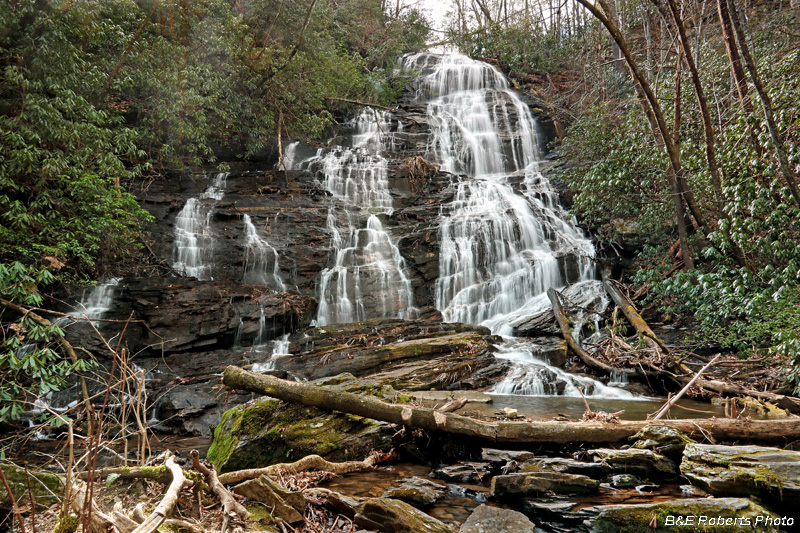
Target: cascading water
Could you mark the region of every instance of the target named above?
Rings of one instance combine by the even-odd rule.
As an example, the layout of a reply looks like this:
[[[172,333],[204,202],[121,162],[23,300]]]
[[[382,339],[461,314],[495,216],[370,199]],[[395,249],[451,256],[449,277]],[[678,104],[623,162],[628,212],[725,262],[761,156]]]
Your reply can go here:
[[[263,285],[282,291],[287,290],[281,278],[277,250],[259,236],[257,229],[248,215],[244,215],[243,219],[247,240],[245,245],[244,264],[244,283],[250,284]]]
[[[442,206],[440,214],[440,270],[435,289],[435,303],[447,321],[488,325],[495,333],[509,335],[514,321],[550,307],[546,290],[594,279],[594,247],[559,204],[557,193],[539,170],[540,154],[536,123],[527,106],[509,89],[507,80],[490,65],[457,55],[414,54],[404,58],[404,69],[421,71],[416,83],[416,102],[427,104],[427,113],[432,125],[427,155],[454,176],[455,199],[448,205]],[[497,387],[497,392],[579,395],[579,386],[588,395],[620,396],[630,393],[570,375],[535,358],[521,339],[503,345],[497,355],[520,363],[511,376]]]
[[[293,149],[285,163],[315,171],[321,177],[322,185],[333,195],[334,203],[328,212],[327,225],[331,234],[332,265],[322,271],[320,285],[320,300],[317,325],[346,322],[355,322],[376,317],[410,318],[414,313],[413,296],[410,280],[406,274],[404,261],[393,239],[383,226],[382,217],[393,213],[393,204],[388,185],[388,161],[381,153],[393,147],[390,131],[391,113],[366,108],[353,122],[354,133],[351,147],[338,146],[329,151],[321,150],[315,157],[296,163]]]
[[[211,280],[211,272],[210,257],[213,242],[211,232],[211,218],[214,205],[223,197],[227,178],[229,173],[223,172],[215,175],[213,182],[199,198],[190,198],[177,216],[175,223],[174,260],[173,267],[176,271],[201,280]]]

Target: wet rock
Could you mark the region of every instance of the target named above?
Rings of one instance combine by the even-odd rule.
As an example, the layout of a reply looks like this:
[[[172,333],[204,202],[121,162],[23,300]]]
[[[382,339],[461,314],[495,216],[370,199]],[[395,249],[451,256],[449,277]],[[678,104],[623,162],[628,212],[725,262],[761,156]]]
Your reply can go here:
[[[765,524],[766,519],[772,520],[778,518],[762,507],[748,499],[726,498],[716,499],[681,499],[648,504],[620,505],[605,505],[584,509],[584,513],[589,513],[595,516],[588,521],[591,525],[591,531],[597,533],[618,533],[622,531],[645,531],[658,533],[676,532],[679,519],[685,526],[687,531],[713,531],[717,533],[740,533],[744,531],[778,531]]]
[[[560,330],[552,310],[548,309],[528,317],[524,317],[510,324],[513,329],[513,335],[523,337],[543,337],[560,335]]]
[[[459,533],[518,533],[533,532],[534,528],[534,524],[523,514],[519,512],[507,509],[503,509],[483,504],[476,508],[459,530]]]
[[[598,479],[608,474],[611,470],[610,466],[601,462],[595,462],[591,463],[567,458],[555,458],[541,457],[527,460],[521,466],[520,471],[525,472],[531,472],[550,471],[587,476],[593,478]]]
[[[677,466],[669,459],[650,450],[644,450],[632,448],[624,450],[604,449],[589,450],[588,455],[596,462],[600,462],[609,466],[614,472],[629,473],[647,477],[651,476],[660,477],[675,477],[678,473]]]
[[[630,474],[616,474],[603,481],[615,488],[632,488],[636,487],[641,484],[641,480],[635,476]]]
[[[492,469],[490,463],[480,462],[463,462],[452,465],[435,469],[430,475],[436,478],[457,483],[469,483],[480,484],[488,480],[492,473]]]
[[[0,464],[3,473],[14,497],[20,507],[29,507],[28,491],[30,487],[37,508],[46,508],[54,504],[59,503],[63,488],[63,482],[61,478],[53,474],[29,470],[10,464]],[[0,516],[11,512],[12,506],[6,487],[0,484]]]
[[[412,477],[402,481],[399,486],[390,488],[381,496],[384,498],[390,498],[400,500],[419,508],[424,508],[431,505],[440,499],[446,496],[448,490],[447,486],[419,477]]]
[[[259,478],[246,481],[235,486],[232,491],[253,501],[263,503],[273,516],[289,523],[295,523],[303,521],[306,502],[301,492],[294,492],[283,489],[268,477],[263,475]]]
[[[682,475],[692,483],[715,495],[756,495],[766,501],[779,502],[781,506],[797,505],[800,501],[800,452],[760,446],[730,446],[693,444],[686,445],[680,467]]]
[[[220,425],[215,429],[214,438],[207,457],[219,471],[228,471],[266,466],[280,462],[293,461],[311,454],[318,454],[334,462],[353,459],[361,460],[374,450],[391,448],[392,436],[396,431],[390,424],[369,419],[296,404],[290,404],[267,398],[263,398],[234,408],[224,413]]]
[[[363,498],[346,496],[340,493],[320,487],[310,487],[303,491],[304,496],[311,500],[315,500],[321,503],[331,510],[352,519],[367,498]]]
[[[305,379],[321,378],[347,372],[359,376],[372,374],[374,379],[403,390],[454,389],[474,387],[480,371],[500,365],[492,354],[494,339],[487,328],[460,324],[448,324],[426,321],[405,321],[394,319],[376,319],[352,324],[336,324],[304,330],[290,337],[293,355],[275,359],[275,368]],[[484,385],[489,383],[488,377],[483,377]]]
[[[482,460],[497,464],[501,466],[511,461],[520,462],[533,458],[534,456],[533,452],[523,451],[500,450],[498,449],[484,448],[482,451]]]
[[[659,425],[647,425],[630,439],[635,441],[632,447],[638,449],[649,449],[661,454],[669,455],[682,453],[686,445],[694,441],[675,428],[669,426]]]
[[[415,508],[406,502],[387,498],[372,498],[363,503],[354,519],[355,524],[361,528],[372,529],[387,533],[452,533],[451,527]]]
[[[132,279],[124,278],[119,284],[111,309],[104,314],[102,318],[119,321],[102,323],[100,330],[106,339],[116,338],[125,330],[120,346],[141,357],[163,357],[167,361],[174,355],[184,353],[200,353],[231,348],[238,335],[244,345],[253,344],[263,320],[262,338],[267,339],[275,338],[308,322],[316,305],[314,300],[303,296],[229,282],[204,282],[189,278],[152,278]],[[109,351],[88,323],[76,322],[65,327],[66,337],[76,345],[84,347],[104,360],[110,357]],[[132,313],[135,319],[126,324]]]
[[[492,479],[489,497],[498,498],[513,498],[531,496],[550,492],[557,493],[583,493],[594,492],[599,489],[599,482],[586,476],[556,472],[537,472],[533,473],[520,473],[496,476]]]

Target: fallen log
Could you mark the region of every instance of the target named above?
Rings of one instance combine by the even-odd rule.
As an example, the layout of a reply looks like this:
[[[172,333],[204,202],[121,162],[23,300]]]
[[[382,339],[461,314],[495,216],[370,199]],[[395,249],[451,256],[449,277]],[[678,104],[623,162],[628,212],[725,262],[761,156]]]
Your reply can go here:
[[[637,373],[628,369],[619,369],[605,363],[597,359],[584,350],[573,336],[558,292],[551,287],[547,292],[548,298],[550,299],[554,314],[562,333],[562,335],[569,347],[588,367],[610,374],[614,372],[621,372],[630,375]]]
[[[708,436],[721,440],[773,441],[784,439],[790,440],[800,438],[800,425],[796,418],[782,420],[710,419],[643,421],[621,421],[617,423],[547,421],[514,422],[510,421],[490,422],[470,418],[452,413],[441,413],[429,408],[390,404],[370,396],[362,396],[313,384],[283,380],[267,375],[254,373],[235,366],[227,366],[223,376],[223,383],[230,388],[259,393],[285,401],[334,410],[350,414],[431,431],[437,431],[483,439],[493,442],[520,443],[568,443],[573,442],[604,443],[623,442],[647,425],[661,425],[674,427],[691,437],[702,439]]]
[[[186,480],[181,467],[175,461],[174,456],[168,456],[164,464],[172,474],[173,478],[164,497],[154,510],[132,533],[154,533],[165,520],[175,506],[180,492]]]

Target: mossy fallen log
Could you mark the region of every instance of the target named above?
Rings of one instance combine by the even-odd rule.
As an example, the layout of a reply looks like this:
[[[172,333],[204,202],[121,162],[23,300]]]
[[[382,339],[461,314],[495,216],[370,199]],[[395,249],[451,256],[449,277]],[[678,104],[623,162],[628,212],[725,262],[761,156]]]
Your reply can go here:
[[[330,409],[360,416],[421,429],[468,436],[493,442],[541,443],[564,443],[573,442],[604,443],[623,442],[648,425],[661,425],[673,427],[694,438],[710,437],[721,440],[776,441],[800,439],[800,426],[796,418],[781,420],[711,419],[642,421],[621,421],[617,423],[542,421],[515,422],[511,421],[491,422],[479,420],[452,413],[442,413],[429,408],[392,404],[370,397],[332,389],[314,384],[289,381],[251,372],[235,366],[228,366],[224,372],[223,383],[230,388],[258,393],[289,402]]]

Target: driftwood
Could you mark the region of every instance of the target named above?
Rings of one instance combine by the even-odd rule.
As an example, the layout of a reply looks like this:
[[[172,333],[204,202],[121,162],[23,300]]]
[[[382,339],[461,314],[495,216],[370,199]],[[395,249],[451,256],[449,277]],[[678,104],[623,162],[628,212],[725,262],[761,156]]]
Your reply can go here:
[[[625,316],[638,333],[642,336],[650,347],[660,354],[668,354],[669,350],[665,344],[652,330],[647,323],[636,310],[633,304],[614,284],[605,271],[602,274],[604,288],[614,302],[621,310]]]
[[[667,401],[662,408],[657,411],[652,418],[652,420],[657,420],[663,417],[668,412],[678,399],[680,399],[687,390],[699,380],[702,373],[714,364],[722,355],[717,355],[702,368],[695,375],[678,393]]]
[[[561,330],[562,335],[570,348],[588,367],[610,374],[614,372],[621,372],[630,375],[636,373],[628,369],[619,369],[610,365],[606,364],[592,356],[582,348],[573,335],[561,301],[560,295],[555,289],[551,288],[547,292],[548,298],[550,299],[554,314]]]
[[[440,407],[436,408],[437,411],[444,413],[454,412],[462,408],[468,402],[467,398],[463,397],[461,398],[454,399],[446,403]]]
[[[329,462],[318,455],[309,455],[293,463],[281,463],[261,468],[249,469],[226,473],[219,476],[219,482],[226,484],[231,484],[257,478],[263,475],[271,476],[282,470],[292,474],[311,469],[330,472],[337,474],[343,474],[371,470],[380,459],[380,455],[371,455],[363,461],[350,461],[338,463]]]
[[[703,439],[707,436],[724,440],[774,441],[783,439],[800,439],[800,425],[795,418],[783,420],[709,419],[650,421],[622,421],[612,424],[593,422],[534,421],[520,422],[507,421],[487,422],[451,413],[443,413],[427,408],[386,403],[376,398],[330,389],[326,387],[279,379],[271,376],[254,373],[235,366],[227,366],[222,383],[231,388],[259,393],[290,402],[328,409],[426,430],[443,432],[477,438],[493,442],[518,443],[566,443],[573,442],[604,443],[623,442],[647,425],[657,424],[674,427],[691,437]]]
[[[186,480],[181,468],[175,461],[174,457],[168,456],[165,462],[166,467],[172,474],[173,478],[164,497],[155,509],[132,533],[154,533],[165,520],[175,506],[180,492]]]
[[[193,533],[202,533],[203,530],[196,524],[187,520],[175,519],[166,519],[163,524],[166,526],[174,526],[181,529],[185,529]],[[144,511],[145,505],[144,503],[138,503],[133,510],[133,522],[137,525],[147,519]],[[116,509],[114,515],[117,516],[117,512]]]
[[[118,525],[114,517],[102,512],[94,501],[91,501],[89,511],[89,521],[86,533],[107,533],[109,527],[113,526],[120,531],[125,531],[124,525]],[[72,487],[74,497],[72,501],[72,507],[78,516],[82,516],[87,491],[85,485]]]
[[[233,496],[224,486],[218,477],[215,470],[210,469],[201,463],[199,459],[199,452],[196,450],[192,450],[191,455],[194,469],[203,474],[205,480],[211,489],[219,498],[223,506],[226,517],[230,516],[234,514],[242,520],[249,520],[250,514],[242,505],[237,502]]]

